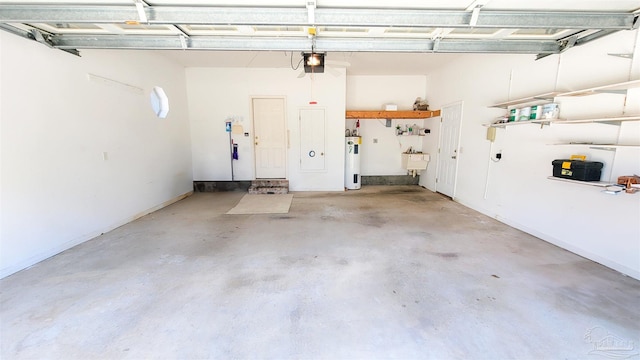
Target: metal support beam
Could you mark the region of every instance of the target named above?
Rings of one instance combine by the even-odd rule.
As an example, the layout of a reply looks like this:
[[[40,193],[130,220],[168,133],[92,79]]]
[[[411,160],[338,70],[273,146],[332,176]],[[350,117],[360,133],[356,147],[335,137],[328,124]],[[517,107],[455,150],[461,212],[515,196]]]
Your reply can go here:
[[[292,38],[278,37],[226,37],[194,36],[187,38],[177,36],[105,35],[82,36],[78,35],[53,36],[52,42],[56,48],[65,49],[69,48],[78,49],[184,49],[185,40],[189,49],[212,50],[292,51],[311,51],[312,41],[305,37]],[[315,38],[315,50],[321,52],[410,52],[414,53],[427,52],[460,53],[518,53],[523,54],[556,53],[560,52],[560,45],[554,41],[539,41],[533,42],[517,40],[463,40],[439,39],[437,47],[435,41],[428,39],[400,39],[374,38],[364,41],[360,38]]]
[[[581,37],[577,34],[575,34],[567,38],[562,39],[558,40],[560,52],[564,52],[570,48],[576,46],[583,45],[594,40],[598,39],[616,32],[615,30],[600,30],[585,36]],[[553,54],[554,52],[549,53],[545,52],[537,55],[536,60],[538,60]]]
[[[183,24],[268,25],[293,26],[304,26],[309,24],[309,15],[306,8],[261,8],[227,7],[149,6],[144,9],[149,24]],[[315,26],[341,26],[345,27],[362,26],[385,27],[469,27],[472,13],[465,11],[440,10],[366,9],[316,8],[314,14]],[[637,16],[631,13],[617,12],[488,11],[481,11],[478,16],[475,28],[524,28],[589,29],[604,29],[613,30],[632,29]],[[0,5],[0,22],[13,23],[122,23],[128,21],[139,21],[139,15],[135,6],[108,5],[96,6],[61,5]]]
[[[44,41],[44,35],[40,31],[33,29],[29,31],[17,28],[17,27],[6,24],[0,23],[0,30],[3,30],[13,34],[30,40],[37,41],[43,43],[39,39],[41,36]],[[66,49],[59,49],[69,53],[73,55],[80,56],[80,52],[72,48]],[[51,41],[45,41],[48,47],[55,47]]]
[[[33,34],[29,31],[24,30],[11,25],[7,24],[0,23],[0,29],[18,36],[26,38],[31,40],[35,40]]]
[[[576,46],[584,44],[603,37],[611,34],[617,32],[613,30],[601,30],[592,34],[585,36],[581,38],[577,39],[575,44]]]
[[[632,29],[634,15],[629,13],[566,12],[510,11],[492,11],[484,10],[478,14],[476,24],[472,27],[483,28],[538,28],[581,29],[594,28],[607,29]],[[317,9],[316,20],[318,24],[330,26],[398,26],[421,27],[469,27],[474,13],[465,11],[427,10],[358,9]]]

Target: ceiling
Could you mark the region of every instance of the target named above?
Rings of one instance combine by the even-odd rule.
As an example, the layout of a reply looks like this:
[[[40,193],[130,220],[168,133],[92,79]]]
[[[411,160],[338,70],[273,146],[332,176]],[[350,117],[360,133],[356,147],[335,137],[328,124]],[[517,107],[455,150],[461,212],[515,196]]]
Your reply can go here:
[[[77,54],[83,49],[144,49],[158,51],[185,66],[248,67],[287,67],[298,62],[302,51],[327,52],[327,65],[349,66],[349,74],[376,74],[383,63],[387,74],[406,74],[425,73],[424,69],[437,67],[465,53],[533,54],[541,57],[558,53],[618,31],[638,29],[640,6],[637,0],[433,0],[429,1],[411,0],[252,0],[225,1],[211,0],[69,0],[65,1],[43,0],[10,1],[0,0],[0,28],[51,47]]]

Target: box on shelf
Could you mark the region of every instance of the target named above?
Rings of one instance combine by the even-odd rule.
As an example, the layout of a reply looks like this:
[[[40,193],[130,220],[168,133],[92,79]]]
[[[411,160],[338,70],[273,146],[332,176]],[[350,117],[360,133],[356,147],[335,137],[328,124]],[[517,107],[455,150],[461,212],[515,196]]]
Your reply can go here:
[[[542,114],[542,105],[533,105],[535,106],[531,106],[531,108],[529,120],[536,120],[541,118]]]
[[[601,176],[601,171],[604,163],[598,162],[564,159],[552,160],[553,170],[553,176],[556,177],[584,181],[599,181]]]
[[[397,111],[397,109],[398,109],[396,104],[385,104],[384,109],[386,111]]]
[[[548,103],[550,104],[546,104],[542,105],[542,118],[547,119],[558,119],[559,113],[559,107],[557,103]]]
[[[508,122],[512,122],[518,120],[519,114],[519,109],[515,108],[513,108],[512,110],[511,108],[509,115]]]
[[[519,109],[519,114],[517,120],[518,121],[525,121],[530,120],[531,108],[532,107],[524,107]]]

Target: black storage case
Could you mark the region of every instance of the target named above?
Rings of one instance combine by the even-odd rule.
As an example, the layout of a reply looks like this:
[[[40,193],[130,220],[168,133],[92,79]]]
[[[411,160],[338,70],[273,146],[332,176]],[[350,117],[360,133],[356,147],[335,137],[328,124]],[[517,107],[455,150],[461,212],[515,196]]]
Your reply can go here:
[[[561,159],[552,161],[553,169],[553,176],[556,177],[584,181],[599,181],[601,177],[601,171],[603,167],[603,163],[599,162],[595,162],[578,160],[565,160]]]

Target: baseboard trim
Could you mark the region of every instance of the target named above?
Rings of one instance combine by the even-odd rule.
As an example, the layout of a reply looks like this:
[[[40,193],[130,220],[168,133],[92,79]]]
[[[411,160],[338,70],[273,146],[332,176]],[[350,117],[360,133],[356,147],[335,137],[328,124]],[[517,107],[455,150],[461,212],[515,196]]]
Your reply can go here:
[[[242,181],[193,181],[193,188],[195,192],[212,192],[235,191],[247,191],[251,185],[251,180],[246,181]]]
[[[114,223],[99,230],[85,234],[48,249],[15,264],[5,267],[0,270],[0,279],[7,277],[18,272],[29,268],[45,260],[94,238],[140,218],[186,198],[192,195],[194,191],[189,191],[148,209]]]
[[[361,176],[361,185],[419,185],[419,176],[414,177],[409,175],[384,175],[378,176],[365,175]]]
[[[472,206],[455,198],[454,201],[459,203],[464,206],[479,212],[507,225],[536,237],[544,241],[575,254],[586,259],[590,260],[621,273],[621,274],[640,280],[640,271],[631,268],[578,247],[544,233],[538,231],[499,215],[491,213],[486,209]]]

